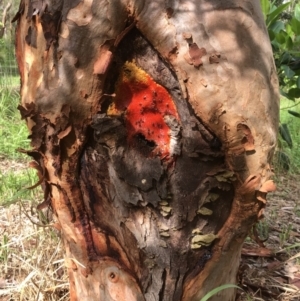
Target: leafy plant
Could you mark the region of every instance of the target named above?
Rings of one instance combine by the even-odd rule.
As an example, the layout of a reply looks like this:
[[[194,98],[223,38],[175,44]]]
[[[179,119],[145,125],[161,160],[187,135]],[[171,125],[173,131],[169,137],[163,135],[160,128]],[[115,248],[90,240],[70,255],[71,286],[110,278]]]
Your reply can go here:
[[[274,54],[274,58],[278,75],[281,95],[290,100],[295,102],[300,96],[300,3],[291,2],[283,3],[279,1],[261,0],[261,5],[268,31]],[[285,144],[288,148],[292,149],[293,145],[293,139],[289,127],[287,123],[281,123],[279,129],[280,138],[279,143],[279,149],[277,152],[277,160],[279,164],[283,169],[288,170],[290,166],[290,159],[287,153],[284,149]],[[294,110],[288,110],[288,113],[293,116],[300,118],[300,113]],[[292,6],[292,10],[288,11]],[[298,102],[294,105],[297,106]]]
[[[278,6],[268,0],[261,0],[261,4],[274,54],[274,58],[278,73],[280,86],[282,95],[289,99],[295,100],[295,99],[300,97],[300,4],[295,5],[294,11],[290,16],[290,20],[282,20],[282,13],[290,6],[291,2],[284,3]]]

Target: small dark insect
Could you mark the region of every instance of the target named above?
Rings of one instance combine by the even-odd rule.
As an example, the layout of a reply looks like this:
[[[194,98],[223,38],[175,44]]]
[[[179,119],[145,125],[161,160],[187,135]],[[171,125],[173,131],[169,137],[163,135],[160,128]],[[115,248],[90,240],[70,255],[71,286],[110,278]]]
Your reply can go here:
[[[197,263],[197,266],[202,270],[207,262],[212,256],[212,254],[211,250],[207,249],[203,255]]]

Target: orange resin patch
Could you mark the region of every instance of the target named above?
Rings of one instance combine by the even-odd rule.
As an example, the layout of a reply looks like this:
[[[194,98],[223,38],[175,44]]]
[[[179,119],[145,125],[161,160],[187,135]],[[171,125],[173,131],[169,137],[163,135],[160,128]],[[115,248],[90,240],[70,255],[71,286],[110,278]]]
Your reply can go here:
[[[131,142],[136,135],[143,135],[146,140],[155,143],[156,147],[154,152],[164,158],[168,157],[172,155],[172,148],[170,128],[166,123],[164,117],[167,116],[173,116],[178,121],[179,119],[177,111],[172,99],[167,90],[157,83],[144,71],[131,62],[126,62],[123,68],[119,79],[117,83],[116,96],[114,104],[108,109],[108,114],[113,115],[125,112],[125,118],[129,142]]]

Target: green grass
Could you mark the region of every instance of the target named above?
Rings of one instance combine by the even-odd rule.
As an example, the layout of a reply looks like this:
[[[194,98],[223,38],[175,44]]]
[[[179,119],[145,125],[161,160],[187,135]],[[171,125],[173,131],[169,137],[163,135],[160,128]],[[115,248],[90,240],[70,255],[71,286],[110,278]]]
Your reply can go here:
[[[7,205],[22,200],[31,200],[37,198],[37,191],[28,190],[24,188],[31,186],[38,181],[36,175],[36,171],[27,168],[27,162],[29,161],[29,157],[17,151],[18,148],[30,149],[30,145],[28,137],[28,130],[24,120],[23,121],[17,108],[20,98],[18,90],[19,90],[19,77],[1,77],[0,80],[0,163],[0,205]]]
[[[11,76],[8,75],[4,76],[0,76],[0,87],[2,88],[6,88],[10,90],[14,89],[19,90],[20,82],[20,77],[18,76]]]
[[[28,149],[29,147],[28,130],[25,123],[21,118],[19,112],[17,108],[19,101],[19,94],[16,89],[12,89],[8,87],[4,87],[0,85],[0,137],[1,141],[0,148],[0,157],[6,159],[20,160],[25,158],[24,154],[22,154],[16,151],[17,148],[23,148]]]
[[[288,110],[291,110],[300,113],[300,100],[294,102],[285,98],[281,99],[280,122],[287,124],[293,143],[293,147],[290,149],[286,142],[279,136],[279,148],[289,157],[290,161],[290,172],[299,174],[300,170],[300,118],[295,117],[288,113]]]
[[[9,170],[8,172],[4,172],[0,170],[0,205],[8,205],[16,202],[21,200],[24,201],[33,200],[39,197],[39,192],[36,190],[31,190],[26,188],[32,186],[37,182],[36,175],[36,171],[34,170],[26,168],[22,170]]]

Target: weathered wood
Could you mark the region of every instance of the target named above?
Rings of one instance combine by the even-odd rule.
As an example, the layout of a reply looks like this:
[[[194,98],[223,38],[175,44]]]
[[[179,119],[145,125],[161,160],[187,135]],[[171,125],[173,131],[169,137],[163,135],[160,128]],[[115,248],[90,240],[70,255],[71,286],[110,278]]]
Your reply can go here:
[[[213,288],[225,283],[235,283],[242,243],[251,227],[261,215],[267,192],[275,187],[266,184],[272,174],[269,164],[275,147],[278,121],[278,87],[271,49],[258,1],[107,1],[36,1],[22,0],[17,17],[17,57],[22,81],[20,113],[29,126],[33,150],[28,152],[39,164],[38,169],[45,191],[45,199],[50,202],[62,232],[66,250],[66,263],[69,272],[71,300],[185,300],[198,300]],[[234,300],[234,289],[227,289],[212,300]]]

